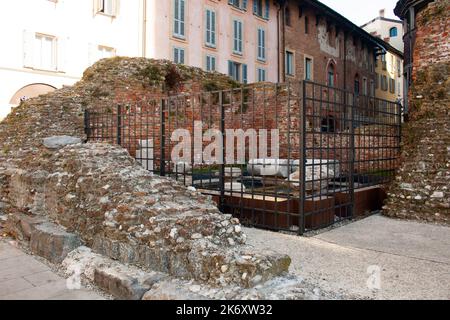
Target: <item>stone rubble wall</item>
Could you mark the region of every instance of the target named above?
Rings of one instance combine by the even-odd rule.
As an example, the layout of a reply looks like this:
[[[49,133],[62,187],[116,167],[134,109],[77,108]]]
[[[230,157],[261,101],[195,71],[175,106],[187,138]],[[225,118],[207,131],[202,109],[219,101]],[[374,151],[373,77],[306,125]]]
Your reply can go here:
[[[268,252],[258,252],[245,244],[245,236],[237,219],[221,214],[211,199],[170,179],[152,175],[137,164],[125,149],[106,144],[85,143],[84,111],[110,107],[124,101],[152,99],[181,91],[192,92],[213,85],[219,89],[238,85],[224,75],[203,72],[199,69],[175,65],[169,62],[134,58],[115,58],[99,62],[85,72],[83,80],[72,87],[66,88],[23,102],[0,125],[0,201],[9,220],[7,231],[34,243],[44,243],[34,247],[35,252],[59,264],[60,260],[50,254],[57,249],[66,254],[65,245],[81,243],[106,256],[141,268],[165,273],[172,277],[184,278],[215,286],[232,284],[243,287],[250,287],[286,273],[290,264],[289,257]],[[47,238],[49,228],[36,229],[42,222],[40,218],[48,219],[65,230],[56,232],[55,237]],[[62,241],[56,239],[66,239],[64,231],[79,237]],[[32,219],[32,223],[24,223],[23,215]],[[28,226],[29,232],[23,232],[23,225]]]
[[[437,0],[432,2],[422,11],[417,15],[417,35],[414,53],[413,78],[413,84],[409,94],[411,109],[410,121],[405,124],[403,131],[402,164],[395,181],[390,188],[388,201],[383,214],[395,217],[421,220],[431,222],[450,223],[450,54],[450,3],[445,0]]]

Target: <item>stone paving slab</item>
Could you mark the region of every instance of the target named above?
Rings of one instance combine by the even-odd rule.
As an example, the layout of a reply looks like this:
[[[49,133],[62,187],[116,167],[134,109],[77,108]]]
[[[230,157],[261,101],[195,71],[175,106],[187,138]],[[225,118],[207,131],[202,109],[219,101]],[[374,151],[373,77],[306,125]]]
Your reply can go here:
[[[80,290],[69,290],[66,284],[66,280],[55,273],[46,265],[7,242],[0,240],[0,300],[92,300],[103,300],[104,298],[95,292],[91,290],[84,288]]]
[[[292,258],[291,271],[323,289],[335,292],[342,292],[351,296],[374,299],[450,299],[450,265],[448,261],[450,228],[443,226],[427,225],[423,223],[393,220],[382,216],[375,216],[311,237],[301,237],[246,228],[245,232],[248,236],[248,242],[260,249],[266,248],[286,254]],[[379,277],[380,284],[369,288],[368,283],[375,284],[371,281],[374,270]]]

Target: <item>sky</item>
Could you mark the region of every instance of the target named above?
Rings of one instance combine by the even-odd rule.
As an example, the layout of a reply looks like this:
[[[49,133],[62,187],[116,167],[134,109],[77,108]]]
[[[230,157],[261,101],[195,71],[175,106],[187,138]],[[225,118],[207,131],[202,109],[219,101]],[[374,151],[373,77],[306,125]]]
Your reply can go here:
[[[398,0],[319,0],[323,3],[347,18],[354,23],[359,26],[379,16],[379,10],[384,8],[386,12],[385,15],[386,18],[400,19],[393,14],[393,10]]]

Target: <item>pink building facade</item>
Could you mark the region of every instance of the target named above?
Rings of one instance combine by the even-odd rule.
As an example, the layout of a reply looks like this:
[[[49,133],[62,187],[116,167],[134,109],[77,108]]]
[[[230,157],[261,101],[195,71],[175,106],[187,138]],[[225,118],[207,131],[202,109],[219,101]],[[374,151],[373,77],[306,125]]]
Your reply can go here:
[[[278,82],[278,23],[277,19],[279,6],[273,1],[267,0],[252,1],[240,0],[169,0],[165,1],[151,1],[147,3],[145,23],[147,31],[145,49],[147,58],[168,59],[176,62],[201,68],[208,71],[215,71],[226,74],[243,83],[250,83],[262,81]]]

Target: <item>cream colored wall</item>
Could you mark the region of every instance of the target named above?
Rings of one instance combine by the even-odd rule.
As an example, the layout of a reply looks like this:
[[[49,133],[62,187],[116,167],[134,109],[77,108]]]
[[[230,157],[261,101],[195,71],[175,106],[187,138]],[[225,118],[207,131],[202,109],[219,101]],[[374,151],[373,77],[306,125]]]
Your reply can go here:
[[[386,52],[386,70],[383,70],[382,65],[381,57],[378,57],[376,72],[380,77],[379,82],[378,88],[375,93],[377,98],[392,101],[397,101],[399,98],[402,99],[404,98],[403,89],[403,60],[398,56],[390,52]],[[381,82],[381,78],[384,74],[388,80],[388,87],[387,91],[382,90]],[[394,79],[396,87],[395,89],[395,93],[391,93],[389,89],[389,79]],[[401,71],[399,75],[397,68],[397,59],[400,59],[400,65]]]
[[[253,15],[253,1],[248,1],[247,11],[241,11],[228,4],[228,1],[203,0],[186,0],[186,40],[180,40],[173,36],[172,28],[173,22],[173,0],[161,1],[151,0],[148,9],[149,22],[148,33],[148,57],[173,60],[172,51],[174,46],[185,48],[186,52],[186,64],[197,67],[204,68],[206,54],[216,55],[217,72],[228,74],[228,59],[248,65],[248,81],[253,82],[257,81],[256,67],[266,68],[267,81],[276,82],[278,77],[277,54],[277,8],[270,0],[271,8],[268,21]],[[217,27],[217,47],[213,49],[205,47],[205,8],[212,8],[216,11]],[[232,23],[234,17],[244,22],[244,52],[242,56],[232,54],[233,27]],[[266,63],[257,62],[257,27],[263,27],[266,31]]]
[[[97,46],[101,45],[115,48],[117,55],[132,56],[138,56],[141,52],[140,27],[140,10],[142,0],[121,0],[122,4],[119,8],[119,15],[115,18],[99,14],[94,15],[94,0],[59,0],[55,2],[47,0],[2,0],[0,4],[0,30],[2,30],[2,50],[0,50],[0,77],[2,84],[0,88],[0,119],[10,111],[9,101],[18,90],[27,85],[35,83],[44,83],[59,88],[65,85],[70,85],[79,80],[83,72],[88,66],[96,61]],[[27,33],[29,38],[33,33],[41,33],[57,37],[57,47],[58,71],[47,71],[24,67],[24,38]]]

